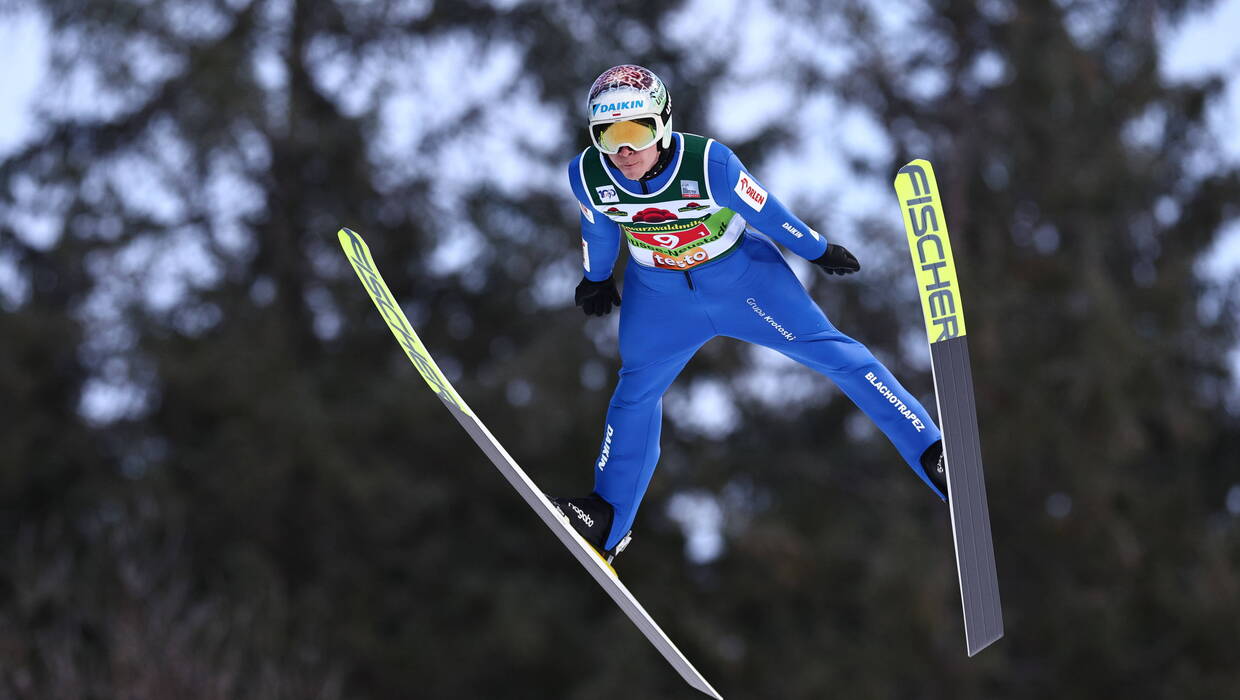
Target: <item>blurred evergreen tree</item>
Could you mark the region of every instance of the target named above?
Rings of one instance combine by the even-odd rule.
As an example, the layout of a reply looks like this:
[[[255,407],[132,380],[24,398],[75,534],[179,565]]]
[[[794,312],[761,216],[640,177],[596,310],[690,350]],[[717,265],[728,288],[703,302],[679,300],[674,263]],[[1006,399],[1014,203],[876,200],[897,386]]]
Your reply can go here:
[[[49,20],[54,52],[39,140],[0,162],[0,263],[21,273],[0,314],[1,447],[0,694],[21,697],[688,697],[692,695],[516,499],[403,360],[335,245],[341,224],[365,233],[394,292],[460,391],[528,471],[553,493],[584,487],[616,366],[613,321],[584,320],[568,301],[580,271],[575,218],[562,167],[587,142],[579,113],[588,82],[613,63],[641,61],[672,85],[678,129],[706,133],[749,86],[790,85],[795,108],[826,95],[882,125],[891,152],[851,159],[850,178],[886,189],[897,166],[918,155],[935,161],[963,277],[1009,638],[976,659],[965,660],[946,514],[824,379],[802,400],[763,399],[750,383],[800,375],[728,341],[714,341],[690,365],[671,400],[663,460],[621,571],[652,612],[721,691],[741,697],[1090,697],[1119,688],[1133,697],[1223,696],[1240,681],[1227,663],[1240,566],[1237,521],[1222,510],[1240,440],[1226,355],[1236,344],[1236,287],[1217,288],[1197,268],[1238,202],[1236,166],[1219,161],[1204,117],[1222,83],[1167,85],[1158,72],[1157,22],[1172,22],[1208,3],[926,3],[892,43],[891,15],[870,2],[775,2],[766,11],[663,3],[317,2],[45,2],[33,6]],[[837,235],[870,246],[861,280],[808,282],[836,324],[871,345],[923,396],[930,380],[905,338],[920,328],[893,196],[890,211],[848,222]],[[822,133],[779,118],[727,141],[760,176],[783,154],[803,158]],[[722,508],[724,549],[710,562],[688,560],[672,503],[679,495]],[[724,438],[701,426],[692,391],[717,388],[736,417]],[[749,24],[774,27],[770,63],[745,62],[763,48],[729,41]],[[809,201],[805,216],[834,220],[827,201]]]

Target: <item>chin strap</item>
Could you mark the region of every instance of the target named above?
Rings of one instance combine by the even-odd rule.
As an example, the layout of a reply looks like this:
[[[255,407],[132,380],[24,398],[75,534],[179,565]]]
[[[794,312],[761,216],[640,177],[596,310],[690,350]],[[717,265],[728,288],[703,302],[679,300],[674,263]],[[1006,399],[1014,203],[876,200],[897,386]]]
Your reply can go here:
[[[659,156],[652,168],[639,178],[638,181],[647,181],[660,175],[670,162],[673,155],[673,148],[664,148],[661,142],[656,146],[659,150]]]

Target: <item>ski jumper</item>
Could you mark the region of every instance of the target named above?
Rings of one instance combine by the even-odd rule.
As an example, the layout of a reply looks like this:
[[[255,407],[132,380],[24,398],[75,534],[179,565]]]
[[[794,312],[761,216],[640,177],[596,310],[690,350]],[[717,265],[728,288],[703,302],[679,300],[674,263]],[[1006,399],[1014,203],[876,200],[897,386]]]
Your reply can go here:
[[[755,180],[730,149],[712,139],[676,131],[671,146],[675,153],[663,172],[649,181],[628,180],[592,145],[569,164],[569,179],[580,206],[584,273],[589,280],[602,281],[611,276],[622,238],[629,248],[620,313],[619,344],[622,366],[608,410],[602,444],[594,465],[595,491],[616,509],[605,549],[613,548],[630,529],[660,455],[661,397],[695,352],[710,339],[723,335],[772,348],[830,378],[884,433],[915,472],[942,498],[923,470],[918,458],[942,436],[925,409],[862,344],[838,331],[807,293],[769,238],[807,259],[819,257],[828,245],[822,236],[793,215]]]

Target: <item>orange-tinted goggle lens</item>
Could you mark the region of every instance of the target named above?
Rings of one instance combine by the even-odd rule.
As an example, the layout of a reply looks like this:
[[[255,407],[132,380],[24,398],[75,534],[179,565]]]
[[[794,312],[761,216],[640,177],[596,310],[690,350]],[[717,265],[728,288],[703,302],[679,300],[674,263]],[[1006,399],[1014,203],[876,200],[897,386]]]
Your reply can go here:
[[[617,153],[622,146],[628,146],[634,150],[642,150],[652,145],[657,138],[657,126],[653,119],[643,118],[596,125],[592,129],[594,140],[599,149],[606,153]]]

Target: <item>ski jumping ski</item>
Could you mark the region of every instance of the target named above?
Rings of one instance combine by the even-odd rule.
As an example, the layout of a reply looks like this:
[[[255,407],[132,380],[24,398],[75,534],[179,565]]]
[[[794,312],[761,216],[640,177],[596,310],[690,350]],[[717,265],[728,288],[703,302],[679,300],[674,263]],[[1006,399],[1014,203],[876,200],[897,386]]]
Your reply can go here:
[[[717,700],[722,698],[661,629],[619,578],[617,574],[572,527],[467,405],[440,370],[415,332],[381,276],[366,244],[358,233],[343,227],[338,233],[338,238],[352,266],[390,329],[414,366],[456,419],[504,477],[626,615],[690,686]]]
[[[949,501],[965,628],[967,653],[971,657],[1003,636],[1003,623],[982,462],[974,392],[961,295],[957,279],[946,222],[932,165],[920,158],[901,167],[893,184],[901,205],[926,326],[940,425],[942,430]]]

